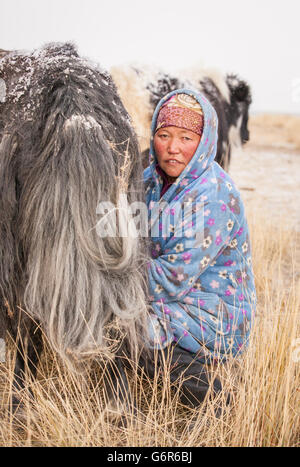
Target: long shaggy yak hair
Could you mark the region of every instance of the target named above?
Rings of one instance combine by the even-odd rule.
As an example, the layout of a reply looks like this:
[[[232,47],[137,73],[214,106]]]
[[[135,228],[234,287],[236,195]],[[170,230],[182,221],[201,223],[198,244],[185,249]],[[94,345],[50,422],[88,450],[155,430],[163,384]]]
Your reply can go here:
[[[119,199],[125,196],[129,204],[143,199],[141,158],[138,143],[128,115],[108,74],[79,56],[73,44],[62,44],[50,44],[32,53],[9,53],[0,60],[0,79],[6,90],[0,105],[0,312],[15,334],[30,326],[26,323],[34,321],[40,325],[52,346],[66,362],[70,363],[101,354],[108,346],[107,327],[116,320],[130,345],[141,343],[147,317],[145,269],[145,243],[141,237],[133,238],[122,233],[129,214],[119,214],[118,235],[102,237],[97,232],[98,215],[97,206],[102,201],[108,201],[117,206]]]

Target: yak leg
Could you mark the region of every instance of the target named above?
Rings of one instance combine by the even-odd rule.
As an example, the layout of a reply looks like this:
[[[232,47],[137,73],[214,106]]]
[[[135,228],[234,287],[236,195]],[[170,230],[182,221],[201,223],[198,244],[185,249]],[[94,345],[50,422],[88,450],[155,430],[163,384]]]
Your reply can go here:
[[[117,352],[116,352],[114,360],[108,362],[106,369],[106,377],[104,383],[105,392],[109,399],[118,407],[118,405],[131,409],[133,409],[136,414],[136,405],[135,401],[131,396],[128,378],[126,368],[132,371],[133,369],[132,361],[129,357],[129,351],[127,345],[126,340],[123,340]]]
[[[106,372],[108,372],[104,384],[106,393],[109,399],[114,401],[117,404],[126,405],[126,406],[130,405],[131,399],[130,401],[129,385],[127,376],[125,370],[125,366],[122,360],[122,356],[117,355],[112,362],[108,363]]]
[[[26,323],[23,322],[19,328],[15,337],[15,341],[17,346],[17,350],[14,371],[12,406],[13,413],[20,405],[20,399],[18,394],[25,389],[25,380],[26,370],[28,370],[29,375],[34,378],[36,378],[39,359],[43,349],[42,333],[39,326],[32,321],[26,320]],[[21,328],[24,332],[19,332]],[[29,391],[31,395],[30,388]]]

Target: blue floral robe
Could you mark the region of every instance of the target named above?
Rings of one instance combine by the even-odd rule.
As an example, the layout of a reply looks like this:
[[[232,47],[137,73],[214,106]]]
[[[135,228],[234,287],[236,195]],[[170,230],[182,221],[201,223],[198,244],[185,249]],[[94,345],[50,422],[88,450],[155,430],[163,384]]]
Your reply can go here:
[[[150,231],[152,239],[152,259],[148,265],[149,295],[152,310],[150,332],[153,347],[163,348],[175,340],[183,348],[193,353],[199,352],[199,360],[216,359],[224,360],[229,352],[234,355],[243,350],[247,344],[256,303],[256,296],[252,266],[249,233],[243,204],[239,192],[228,174],[214,161],[217,147],[217,128],[218,122],[216,112],[207,99],[202,95],[186,89],[181,89],[170,93],[161,100],[153,114],[150,154],[150,165],[144,172]],[[192,160],[170,188],[161,196],[163,181],[156,168],[157,161],[153,147],[153,140],[158,112],[165,101],[174,94],[179,92],[189,94],[195,97],[201,105],[204,115],[204,127],[202,136]]]

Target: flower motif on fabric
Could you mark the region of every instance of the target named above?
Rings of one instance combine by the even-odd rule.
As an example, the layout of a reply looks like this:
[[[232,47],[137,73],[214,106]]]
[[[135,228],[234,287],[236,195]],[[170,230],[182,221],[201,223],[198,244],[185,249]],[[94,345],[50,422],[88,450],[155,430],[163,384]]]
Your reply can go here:
[[[240,214],[240,211],[239,198],[234,196],[231,193],[229,196],[230,200],[228,204],[227,204],[230,210],[235,214]]]
[[[229,285],[228,285],[227,289],[228,287],[228,289],[231,293],[233,296],[236,292],[236,289],[233,287]]]
[[[187,186],[189,182],[188,181],[187,179],[183,179],[180,183],[179,185],[182,187]]]
[[[182,318],[183,316],[181,312],[177,311],[175,311],[175,313],[174,313],[176,318]]]
[[[205,256],[204,256],[202,260],[200,262],[200,270],[203,271],[210,263],[210,259],[211,259],[209,255]]]
[[[158,294],[159,294],[163,291],[163,287],[159,284],[157,284],[155,289],[153,290]]]
[[[216,236],[215,243],[216,245],[220,245],[222,242],[221,231],[219,230],[216,231]]]
[[[183,189],[183,187],[178,187],[175,192],[176,195],[178,196],[180,194]],[[175,196],[174,201],[176,201],[176,197]]]
[[[247,285],[247,283],[250,279],[249,275],[247,273],[247,269],[245,268],[242,270],[237,270],[235,274],[236,274],[236,278],[238,283],[240,284]]]
[[[222,254],[225,256],[230,256],[231,254],[231,248],[232,247],[228,246],[223,250]]]
[[[187,304],[192,305],[194,301],[194,299],[190,297],[185,297],[183,300],[183,302]]]
[[[233,262],[235,261],[229,260],[225,262],[224,265],[224,266],[228,267],[229,266],[233,266],[237,263]]]
[[[236,286],[237,284],[237,282],[232,272],[231,274],[230,272],[229,277],[229,278],[233,284],[234,285]]]
[[[213,238],[212,235],[209,234],[210,231],[208,227],[207,226],[204,230],[204,238],[202,244],[201,242],[202,251],[208,248],[209,248],[212,243]]]
[[[176,261],[177,257],[177,255],[171,254],[172,255],[168,255],[168,261],[172,263],[174,263]]]
[[[212,236],[210,235],[206,237],[205,237],[202,244],[202,250],[204,250],[208,248],[209,248],[212,243]]]
[[[226,278],[227,280],[227,270],[222,270],[224,271],[219,271],[219,277],[225,280]]]
[[[184,273],[184,271],[183,267],[179,267],[175,269],[171,269],[172,276],[169,276],[168,278],[174,285],[178,286],[184,281],[188,278],[188,274]]]
[[[247,242],[245,241],[242,246],[242,251],[244,254],[248,252],[248,247],[249,247]]]
[[[176,253],[179,253],[184,251],[184,244],[182,243],[178,243],[177,245],[176,243],[175,249]]]
[[[246,241],[244,242],[242,246],[242,250],[244,254],[249,253],[250,255],[251,251],[249,238],[248,234],[246,237]]]
[[[226,292],[225,290],[225,295],[228,296],[234,295],[236,293],[236,289],[229,285],[228,286]]]
[[[191,174],[193,179],[197,179],[198,177],[197,173],[197,169],[194,169],[190,171],[190,175]]]
[[[156,251],[161,252],[162,251],[161,246],[159,242],[154,242],[154,247]]]
[[[203,209],[204,208],[204,204],[202,203],[194,203],[192,207],[192,214],[193,214]]]
[[[235,237],[230,243],[229,245],[232,249],[237,247],[238,243],[237,239]]]
[[[231,231],[234,225],[234,221],[230,219],[229,219],[227,223],[227,230],[230,231]]]
[[[217,180],[217,184],[218,184],[217,189],[218,193],[221,189],[223,184],[223,182],[222,178],[219,178],[218,176]]]
[[[186,193],[184,197],[183,196],[182,207],[193,203],[197,197],[198,195],[198,191],[196,190],[194,190],[191,192]]]
[[[198,290],[204,291],[202,290],[204,290],[201,284],[201,282],[202,281],[198,280],[194,283],[193,288],[193,289]]]
[[[185,233],[185,237],[188,238],[190,238],[194,237],[195,234],[193,229],[188,229]]]
[[[195,279],[195,277],[193,276],[189,278],[188,283],[189,286],[192,286]]]
[[[161,252],[161,246],[159,242],[153,242],[152,244],[151,253],[153,259],[154,257],[154,259],[158,257]]]
[[[185,252],[184,254],[183,252],[182,258],[185,264],[189,264],[191,262],[192,254],[189,252]]]
[[[220,320],[214,316],[210,316],[210,320],[214,323],[216,327],[220,324]]]

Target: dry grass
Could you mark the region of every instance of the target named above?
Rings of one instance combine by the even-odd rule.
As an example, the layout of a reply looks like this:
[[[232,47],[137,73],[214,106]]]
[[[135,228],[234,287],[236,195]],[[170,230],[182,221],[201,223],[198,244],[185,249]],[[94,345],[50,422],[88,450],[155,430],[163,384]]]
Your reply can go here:
[[[259,114],[257,115],[250,116],[249,123],[250,139],[250,143],[260,146],[276,147],[281,148],[289,147],[296,150],[300,150],[300,116],[279,114]]]
[[[195,411],[180,405],[177,392],[171,390],[167,374],[160,380],[150,381],[131,372],[131,390],[137,396],[138,414],[118,408],[111,408],[105,401],[101,390],[102,384],[100,371],[95,367],[86,378],[72,375],[60,364],[50,350],[47,351],[40,366],[39,378],[30,384],[35,398],[30,400],[24,391],[24,408],[22,417],[13,418],[8,410],[12,373],[13,356],[6,366],[0,366],[0,445],[5,446],[188,446],[300,446],[300,413],[299,409],[300,367],[300,281],[296,234],[292,231],[283,231],[259,218],[253,213],[248,213],[252,234],[252,250],[259,304],[249,349],[238,361],[229,363],[221,369],[224,389],[234,395],[230,408],[224,411],[222,417],[217,417],[214,408],[225,403],[223,396],[213,402],[208,401]]]

